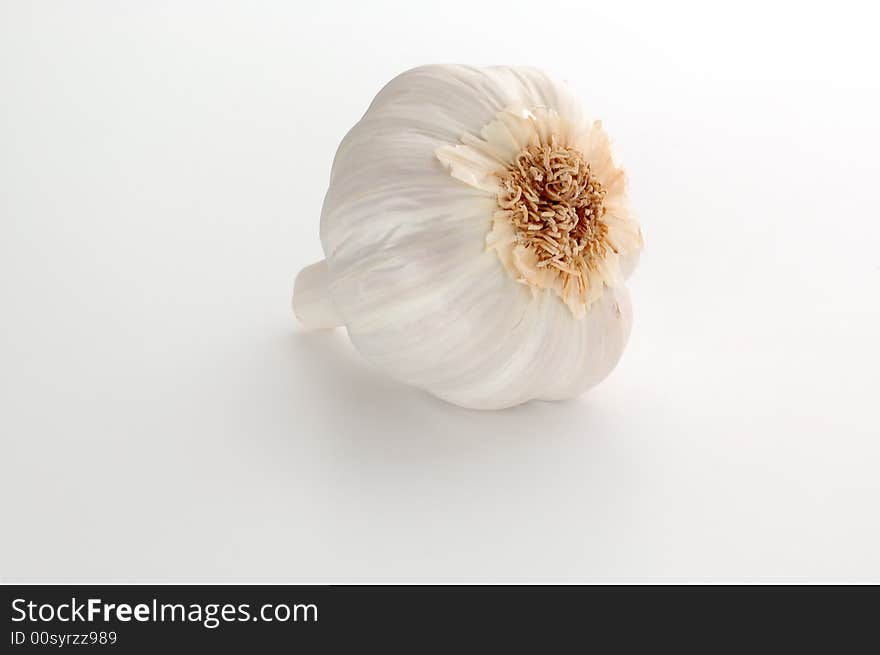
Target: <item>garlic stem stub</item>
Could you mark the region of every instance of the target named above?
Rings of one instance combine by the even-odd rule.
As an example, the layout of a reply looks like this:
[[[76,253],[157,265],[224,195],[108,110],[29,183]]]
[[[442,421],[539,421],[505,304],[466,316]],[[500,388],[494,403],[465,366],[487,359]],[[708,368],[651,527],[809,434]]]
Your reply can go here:
[[[636,266],[643,243],[642,231],[630,213],[624,172],[613,158],[608,137],[600,122],[586,116],[566,85],[532,68],[434,65],[408,70],[386,85],[341,143],[335,157],[321,215],[320,234],[326,259],[303,269],[296,278],[293,303],[296,315],[307,330],[345,326],[358,352],[387,374],[457,405],[479,409],[502,409],[534,399],[557,400],[577,396],[605,378],[619,361],[631,330],[632,311],[625,283]]]

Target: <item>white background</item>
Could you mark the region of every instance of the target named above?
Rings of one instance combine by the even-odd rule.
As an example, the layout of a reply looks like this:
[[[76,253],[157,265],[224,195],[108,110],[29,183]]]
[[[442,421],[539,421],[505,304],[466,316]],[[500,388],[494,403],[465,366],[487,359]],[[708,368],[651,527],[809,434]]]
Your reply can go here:
[[[6,581],[506,581],[880,581],[880,346],[880,264],[878,16],[839,2],[819,6],[727,3],[727,7],[574,2],[424,3],[21,2],[3,2],[0,11],[0,511],[0,575]],[[647,234],[647,248],[631,286],[637,319],[628,350],[610,379],[579,400],[486,413],[461,410],[383,378],[360,360],[342,332],[309,335],[296,326],[288,305],[296,270],[321,257],[317,222],[335,147],[385,81],[412,66],[433,62],[531,64],[566,78],[608,129],[630,176],[633,202]]]

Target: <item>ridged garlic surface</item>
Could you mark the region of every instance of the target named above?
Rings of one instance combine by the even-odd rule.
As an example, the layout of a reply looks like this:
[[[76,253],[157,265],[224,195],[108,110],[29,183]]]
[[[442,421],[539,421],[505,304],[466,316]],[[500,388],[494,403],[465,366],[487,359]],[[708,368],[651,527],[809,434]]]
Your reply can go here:
[[[379,92],[364,116],[344,138],[335,157],[319,228],[326,260],[302,270],[295,285],[294,310],[307,329],[344,325],[359,352],[387,374],[457,405],[482,409],[506,408],[534,399],[555,400],[574,397],[603,380],[618,362],[631,331],[632,311],[625,281],[635,267],[643,242],[640,228],[629,213],[624,173],[614,160],[602,124],[589,118],[565,85],[532,68],[438,65],[415,68],[396,77]]]

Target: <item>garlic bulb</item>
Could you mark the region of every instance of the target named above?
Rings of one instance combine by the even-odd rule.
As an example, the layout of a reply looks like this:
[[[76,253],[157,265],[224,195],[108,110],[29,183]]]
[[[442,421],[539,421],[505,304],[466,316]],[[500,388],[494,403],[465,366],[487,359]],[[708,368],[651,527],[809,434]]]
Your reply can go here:
[[[301,271],[295,283],[294,310],[306,329],[345,326],[355,347],[372,363],[395,378],[463,407],[485,409],[509,407],[533,399],[555,400],[576,396],[602,380],[618,362],[631,330],[631,304],[624,283],[636,265],[643,243],[641,230],[629,213],[623,170],[615,163],[602,124],[586,117],[567,87],[540,71],[528,68],[437,65],[420,67],[401,74],[383,88],[337,150],[322,211],[320,233],[326,259]]]

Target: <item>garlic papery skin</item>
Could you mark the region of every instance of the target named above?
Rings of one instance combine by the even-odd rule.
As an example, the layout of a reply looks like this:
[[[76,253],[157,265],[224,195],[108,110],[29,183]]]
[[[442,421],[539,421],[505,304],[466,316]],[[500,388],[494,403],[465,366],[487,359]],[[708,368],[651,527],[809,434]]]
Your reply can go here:
[[[355,347],[372,363],[391,376],[461,406],[479,409],[501,409],[534,399],[555,400],[574,397],[603,380],[618,362],[631,331],[632,310],[625,282],[636,265],[643,242],[641,230],[629,213],[624,173],[614,161],[602,124],[587,118],[566,86],[534,68],[443,66],[425,66],[401,74],[382,89],[363,117],[344,138],[335,157],[321,215],[321,238],[326,260],[301,271],[295,286],[294,309],[306,329],[345,326]]]

